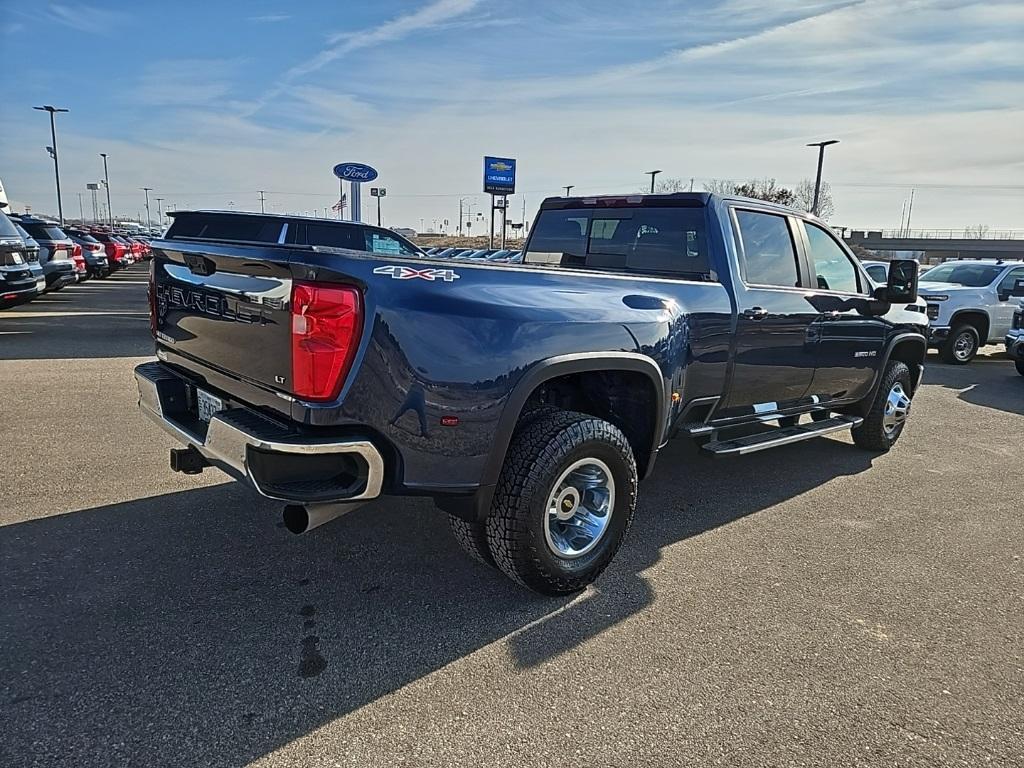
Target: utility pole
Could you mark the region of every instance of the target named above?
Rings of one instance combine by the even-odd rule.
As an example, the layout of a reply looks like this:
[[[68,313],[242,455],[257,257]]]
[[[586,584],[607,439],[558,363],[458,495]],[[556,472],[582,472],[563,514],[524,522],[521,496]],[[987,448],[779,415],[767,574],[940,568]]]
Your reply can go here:
[[[569,198],[571,189],[573,189],[575,185],[567,185],[563,188],[565,188],[565,196]]]
[[[140,189],[145,191],[146,200],[147,222],[147,228],[152,228],[150,206],[149,193],[153,188],[144,187]]]
[[[265,190],[259,190],[260,199],[261,207],[261,213],[265,213]],[[326,214],[325,217],[326,219]]]
[[[161,205],[164,198],[157,197],[156,200],[158,204],[158,217],[161,228],[163,225],[163,220],[162,207]]]
[[[107,153],[100,153],[100,155],[103,159],[104,169],[104,182],[106,190],[108,222],[112,230],[113,228],[113,219],[110,198],[109,178],[107,160],[108,156]]]
[[[85,221],[84,216],[83,202],[82,199],[82,192],[77,192],[78,197],[80,209],[80,220],[83,225]]]
[[[656,175],[662,172],[660,169],[647,172],[644,173],[651,176],[650,188],[650,192],[652,195],[655,191],[655,179]]]
[[[49,112],[51,127],[52,153],[54,163],[57,198],[60,223],[63,225],[64,221],[62,206],[62,201],[60,185],[59,170],[58,150],[55,132],[55,113],[65,113],[70,111],[67,109],[59,108],[49,105],[34,107],[32,109]]]
[[[819,203],[822,173],[823,161],[825,147],[831,145],[839,143],[839,140],[828,140],[820,142],[810,143],[805,146],[811,147],[816,146],[819,148],[817,169],[813,200],[811,213],[817,216],[819,211]]]
[[[692,192],[693,190],[694,183],[694,179],[695,178],[691,177],[689,187],[689,191]]]
[[[914,196],[915,190],[916,189],[912,188],[908,207],[907,212],[907,217],[905,237],[909,237],[910,233],[910,226]]]

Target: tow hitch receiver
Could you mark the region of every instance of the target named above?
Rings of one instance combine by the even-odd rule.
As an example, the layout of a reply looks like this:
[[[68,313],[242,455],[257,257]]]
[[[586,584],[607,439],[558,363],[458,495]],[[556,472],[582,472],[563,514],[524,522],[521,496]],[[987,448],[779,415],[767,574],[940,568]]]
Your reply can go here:
[[[201,473],[204,468],[211,466],[207,459],[194,447],[190,446],[186,449],[170,449],[170,464],[172,471],[192,475]]]

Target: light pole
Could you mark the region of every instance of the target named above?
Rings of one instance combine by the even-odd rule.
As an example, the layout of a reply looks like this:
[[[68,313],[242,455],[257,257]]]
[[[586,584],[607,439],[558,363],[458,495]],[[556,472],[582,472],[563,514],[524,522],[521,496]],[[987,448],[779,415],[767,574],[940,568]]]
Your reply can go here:
[[[145,192],[146,199],[147,221],[147,228],[152,228],[150,208],[149,193],[153,188],[144,187],[140,188]]]
[[[567,185],[564,187],[565,191],[565,196],[568,197],[570,196],[571,189],[573,189],[575,185]]]
[[[656,175],[662,172],[661,170],[652,170],[654,171],[645,172],[646,174],[651,176],[650,191],[653,194],[655,190],[655,179]]]
[[[100,155],[103,159],[104,169],[104,184],[106,189],[107,205],[108,223],[111,229],[113,229],[113,219],[110,198],[109,178],[107,162],[108,153],[100,153]]]
[[[824,152],[826,146],[839,143],[839,140],[828,140],[824,141],[806,144],[809,148],[815,146],[819,148],[816,178],[814,192],[811,214],[818,215],[821,182]]]
[[[261,207],[261,214],[265,212],[265,190],[259,190],[260,199]],[[324,217],[327,218],[326,212]]]
[[[158,219],[162,228],[163,226],[162,202],[164,198],[155,197],[158,204]]]
[[[55,131],[55,113],[65,113],[70,111],[68,109],[58,108],[50,105],[33,107],[36,110],[48,112],[50,117],[52,146],[52,154],[54,162],[56,187],[59,218],[63,226],[64,220],[62,206],[59,171],[59,166],[57,145]]]

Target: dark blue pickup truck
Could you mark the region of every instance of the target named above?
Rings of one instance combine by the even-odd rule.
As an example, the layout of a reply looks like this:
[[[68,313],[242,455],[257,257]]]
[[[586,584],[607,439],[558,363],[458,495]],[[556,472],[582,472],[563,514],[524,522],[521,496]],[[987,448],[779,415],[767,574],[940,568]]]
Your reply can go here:
[[[830,229],[812,217],[760,201],[687,192],[683,194],[549,199],[543,203],[520,262],[506,264],[434,259],[392,231],[362,224],[295,217],[203,211],[176,213],[167,235],[153,243],[150,301],[157,360],[136,368],[142,410],[186,446],[171,452],[172,469],[188,473],[214,465],[283,504],[288,529],[301,533],[380,495],[428,495],[448,514],[457,539],[472,556],[536,591],[553,594],[577,591],[596,578],[616,553],[632,520],[639,480],[650,474],[660,447],[676,435],[692,437],[715,455],[743,454],[849,429],[860,447],[885,452],[900,436],[922,375],[927,323],[924,303],[917,298],[917,263],[893,261],[886,286],[877,287]]]

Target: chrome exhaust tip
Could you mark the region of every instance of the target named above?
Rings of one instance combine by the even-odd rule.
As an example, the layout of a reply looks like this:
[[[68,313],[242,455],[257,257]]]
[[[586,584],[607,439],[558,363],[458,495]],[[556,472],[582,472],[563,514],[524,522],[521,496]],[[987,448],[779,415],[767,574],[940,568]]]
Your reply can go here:
[[[296,535],[300,535],[335,519],[362,506],[362,502],[352,502],[350,503],[330,503],[303,505],[295,504],[286,505],[283,510],[282,517],[286,529]]]

